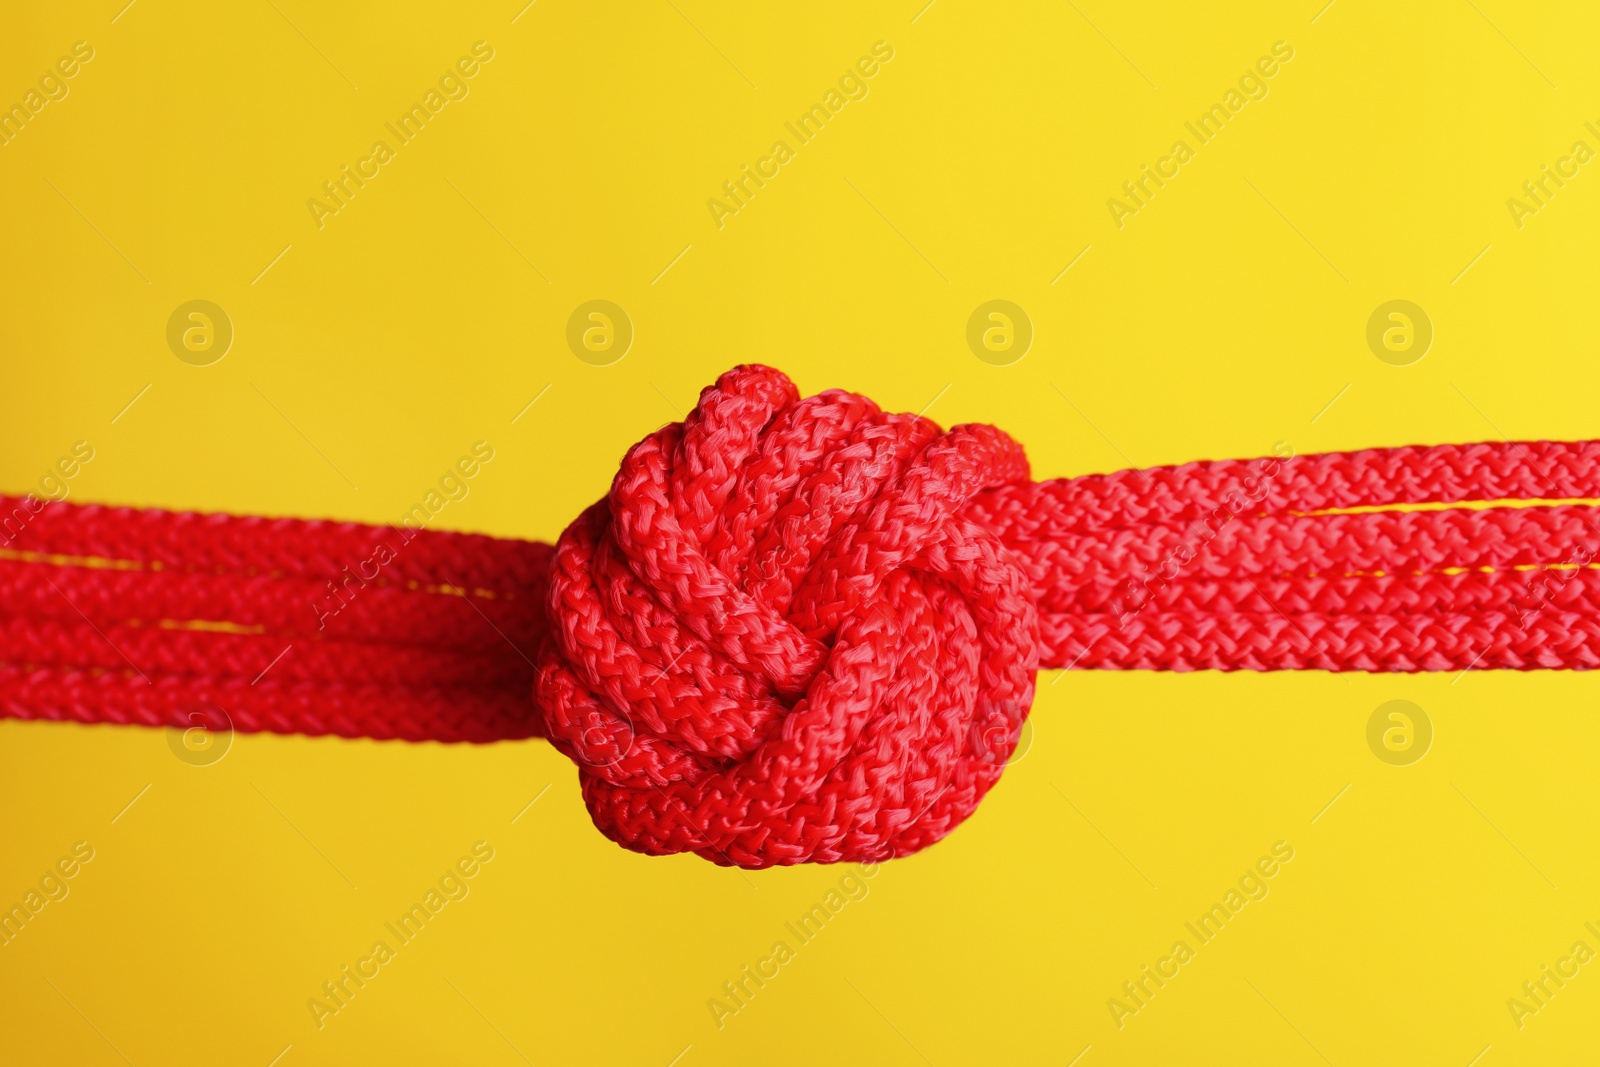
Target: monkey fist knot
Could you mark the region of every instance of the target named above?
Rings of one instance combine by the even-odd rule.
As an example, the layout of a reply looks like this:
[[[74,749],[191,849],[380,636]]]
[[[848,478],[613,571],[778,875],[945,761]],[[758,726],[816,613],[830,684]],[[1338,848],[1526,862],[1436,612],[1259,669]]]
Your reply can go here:
[[[694,413],[642,440],[628,452],[608,494],[562,533],[551,568],[551,636],[541,652],[536,693],[551,741],[578,765],[587,807],[600,830],[622,846],[651,855],[692,851],[716,863],[755,867],[804,862],[876,861],[914,852],[942,838],[970,814],[1004,769],[1031,703],[1039,643],[1037,611],[1015,560],[992,534],[963,515],[978,492],[1030,477],[1021,448],[997,428],[972,424],[944,432],[924,417],[883,413],[869,399],[837,390],[802,399],[786,376],[769,368],[743,365],[703,391]]]

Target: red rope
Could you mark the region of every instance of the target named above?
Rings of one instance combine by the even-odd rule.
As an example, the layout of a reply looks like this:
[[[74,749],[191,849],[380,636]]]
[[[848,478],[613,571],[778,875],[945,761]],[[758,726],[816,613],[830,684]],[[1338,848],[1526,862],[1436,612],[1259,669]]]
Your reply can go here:
[[[648,437],[628,453],[609,494],[571,525],[556,546],[400,528],[0,500],[0,716],[185,727],[223,711],[237,730],[464,742],[544,735],[579,765],[586,800],[599,828],[625,846],[649,853],[688,851],[738,865],[887,858],[921,849],[963,821],[998,777],[1028,711],[1036,668],[1423,670],[1588,668],[1600,661],[1600,514],[1600,443],[1492,443],[1201,463],[1033,483],[1020,447],[992,426],[939,427],[837,390],[802,400],[786,376],[765,367],[736,367],[706,391],[691,416]]]
[[[551,546],[470,535],[337,523],[51,504],[35,515],[23,500],[0,497],[0,532],[10,536],[0,556],[0,716],[185,727],[221,708],[237,730],[446,741],[488,741],[543,733],[529,695],[544,622],[543,598]]]

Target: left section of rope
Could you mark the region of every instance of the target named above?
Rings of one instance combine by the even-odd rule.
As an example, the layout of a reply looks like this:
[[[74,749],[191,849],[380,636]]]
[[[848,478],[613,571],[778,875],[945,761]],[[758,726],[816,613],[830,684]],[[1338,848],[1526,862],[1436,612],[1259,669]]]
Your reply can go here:
[[[221,713],[236,730],[389,739],[481,742],[539,735],[542,731],[530,693],[542,630],[549,545],[411,528],[48,503],[0,496],[0,717],[188,728],[198,720],[214,727]]]

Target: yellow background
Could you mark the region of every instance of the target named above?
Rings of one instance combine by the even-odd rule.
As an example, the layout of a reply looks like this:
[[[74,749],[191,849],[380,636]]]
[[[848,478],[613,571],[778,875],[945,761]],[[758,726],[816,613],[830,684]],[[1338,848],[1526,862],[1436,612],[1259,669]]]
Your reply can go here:
[[[1593,9],[1484,0],[1211,5],[921,2],[792,6],[677,1],[401,4],[95,2],[16,8],[0,36],[0,102],[17,101],[80,38],[96,56],[0,155],[5,260],[0,285],[0,490],[24,492],[79,439],[97,454],[71,485],[72,500],[393,522],[477,439],[498,453],[439,526],[548,540],[605,488],[626,445],[690,407],[698,389],[740,360],[780,365],[808,392],[839,385],[944,422],[995,421],[1024,442],[1041,477],[1218,457],[1484,439],[1597,437],[1594,272],[1600,181],[1592,163],[1519,230],[1505,203],[1600,120]],[[1505,1003],[1600,920],[1594,682],[1583,674],[1472,672],[1464,676],[1042,674],[1032,746],[967,825],[928,853],[893,863],[721,1030],[706,1005],[841,878],[833,867],[742,872],[621,852],[589,828],[570,765],[541,742],[470,747],[243,736],[210,768],[180,763],[158,730],[0,722],[0,902],[9,907],[78,839],[97,855],[0,957],[0,1061],[98,1064],[605,1063],[1020,1063],[1551,1064],[1592,1054],[1600,972],[1592,963],[1519,1031]],[[497,852],[457,902],[319,1032],[305,1004],[479,839]],[[1254,903],[1121,1030],[1105,1005],[1279,839],[1297,852]],[[1296,52],[1228,128],[1119,231],[1105,204],[1280,39]],[[881,39],[895,58],[747,207],[718,230],[705,204]],[[305,204],[480,39],[495,59],[321,230]],[[1409,368],[1380,363],[1363,340],[1370,311],[1396,297],[1425,307],[1437,331],[1431,352]],[[1037,329],[1032,351],[1011,367],[980,363],[963,339],[972,308],[997,297],[1025,307]],[[608,368],[581,363],[564,343],[567,315],[595,297],[624,306],[637,330],[631,352]],[[1389,767],[1366,748],[1367,717],[1391,698],[1423,706],[1437,735],[1421,763]],[[166,348],[167,316],[191,298],[223,306],[237,334],[222,362],[194,368]]]

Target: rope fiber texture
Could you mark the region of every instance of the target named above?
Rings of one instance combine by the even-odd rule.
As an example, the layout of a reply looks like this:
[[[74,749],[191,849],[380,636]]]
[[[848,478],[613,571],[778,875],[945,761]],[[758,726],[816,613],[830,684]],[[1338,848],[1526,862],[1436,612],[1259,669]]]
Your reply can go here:
[[[1041,668],[1387,671],[1590,668],[1600,661],[1600,513],[1600,443],[1488,443],[1208,462],[1033,483],[1022,448],[998,429],[882,412],[869,399],[835,389],[804,399],[781,372],[748,364],[725,373],[684,421],[659,429],[628,451],[609,493],[569,526],[555,546],[409,528],[0,500],[0,717],[183,727],[224,717],[235,730],[473,743],[544,735],[575,763],[594,823],[619,845],[648,854],[694,852],[716,863],[742,866],[891,859],[933,844],[969,816],[1011,758]]]

